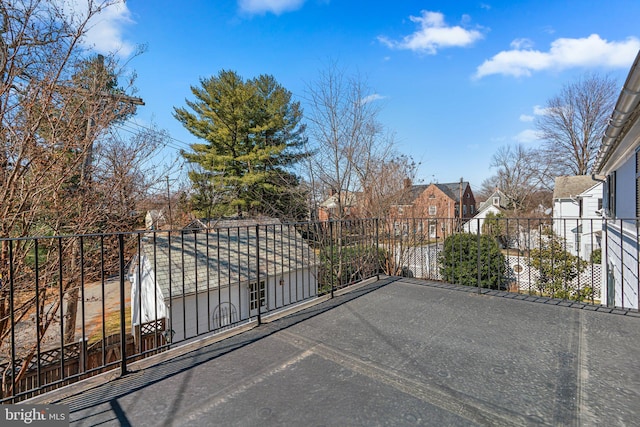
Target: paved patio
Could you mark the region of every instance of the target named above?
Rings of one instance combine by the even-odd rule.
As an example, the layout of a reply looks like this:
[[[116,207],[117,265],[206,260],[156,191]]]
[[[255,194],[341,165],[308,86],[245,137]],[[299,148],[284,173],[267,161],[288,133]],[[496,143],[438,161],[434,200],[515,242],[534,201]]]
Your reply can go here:
[[[155,426],[162,425],[189,426],[236,425],[242,426],[397,425],[455,426],[460,425],[637,425],[640,414],[640,316],[633,312],[624,314],[595,311],[593,307],[567,307],[560,301],[530,298],[539,302],[523,301],[524,296],[497,292],[479,294],[473,289],[411,279],[385,278],[328,301],[132,373],[79,394],[63,397],[64,389],[47,396],[47,400],[70,405],[72,426],[107,425]]]

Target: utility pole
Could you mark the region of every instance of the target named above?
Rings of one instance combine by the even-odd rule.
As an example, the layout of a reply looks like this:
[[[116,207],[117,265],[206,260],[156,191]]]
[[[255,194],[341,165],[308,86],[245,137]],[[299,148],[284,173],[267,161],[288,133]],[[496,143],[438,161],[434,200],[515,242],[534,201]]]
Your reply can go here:
[[[98,55],[96,65],[93,71],[92,81],[89,89],[78,87],[59,86],[60,89],[82,94],[88,98],[90,107],[88,113],[85,135],[86,150],[82,161],[80,173],[80,192],[86,192],[91,184],[92,165],[93,161],[94,141],[93,128],[95,124],[93,116],[94,96],[103,99],[105,98],[132,105],[145,105],[141,98],[132,97],[122,94],[112,94],[106,91],[99,90],[99,80],[100,75],[104,75],[104,55]],[[75,341],[75,333],[77,318],[77,308],[80,288],[75,286],[69,289],[64,332],[64,343],[71,343]],[[82,251],[81,240],[76,239],[72,251],[71,265],[72,271],[77,271],[79,263],[76,261]],[[78,204],[78,213],[82,215],[86,201],[86,196],[82,195]]]
[[[92,83],[90,89],[86,89],[79,87],[72,88],[64,87],[64,89],[68,89],[74,92],[86,94],[90,99],[95,96],[101,99],[109,99],[131,105],[145,105],[144,101],[138,97],[133,97],[123,94],[112,93],[103,90],[99,90],[98,74],[104,74],[105,67],[104,63],[105,59],[103,55],[98,55],[96,67],[94,71]],[[93,160],[94,138],[91,134],[94,122],[91,109],[90,107],[87,121],[87,125],[85,137],[88,142],[88,146],[81,167],[81,172],[80,179],[82,183],[91,179],[91,169]]]

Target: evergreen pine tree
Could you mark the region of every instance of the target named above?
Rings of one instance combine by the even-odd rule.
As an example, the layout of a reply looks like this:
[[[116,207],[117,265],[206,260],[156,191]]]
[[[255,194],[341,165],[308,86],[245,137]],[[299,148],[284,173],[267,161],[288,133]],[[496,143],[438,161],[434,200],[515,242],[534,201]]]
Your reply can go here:
[[[198,212],[233,213],[263,214],[287,218],[296,217],[302,210],[299,205],[305,198],[296,197],[300,179],[291,172],[291,167],[308,154],[303,150],[306,140],[304,133],[305,127],[301,124],[302,112],[299,102],[293,102],[291,93],[279,84],[272,76],[264,75],[245,81],[236,72],[223,70],[213,77],[201,79],[199,87],[191,87],[195,100],[186,100],[187,108],[174,108],[174,116],[195,136],[205,142],[190,145],[193,152],[182,152],[185,159],[199,167],[189,173],[196,192],[193,203]],[[204,206],[215,199],[218,207]]]

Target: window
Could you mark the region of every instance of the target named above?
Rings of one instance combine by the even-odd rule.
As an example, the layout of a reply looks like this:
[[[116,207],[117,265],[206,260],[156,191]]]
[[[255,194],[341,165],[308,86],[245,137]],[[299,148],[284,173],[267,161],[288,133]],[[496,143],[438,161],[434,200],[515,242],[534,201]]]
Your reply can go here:
[[[467,214],[467,205],[465,205],[467,204],[463,205],[463,215],[466,216]]]
[[[436,215],[437,211],[437,206],[432,206],[434,205],[430,206],[429,205],[428,213],[429,211],[429,215]]]
[[[236,307],[228,302],[223,302],[217,306],[214,310],[213,315],[213,325],[214,329],[216,329],[229,325],[238,321],[238,319]]]
[[[474,214],[475,212],[475,207],[476,206],[472,205],[470,207],[471,214]]]
[[[500,202],[500,198],[498,197],[493,197],[493,205],[495,206],[499,206]]]
[[[250,283],[250,310],[256,310],[260,305],[260,307],[264,306],[266,301],[265,296],[265,282],[260,280],[260,284],[259,289],[256,282]],[[259,299],[259,305],[257,304]]]
[[[436,231],[437,233],[436,225],[434,224],[430,224],[429,227],[429,237],[432,238],[436,238]]]
[[[429,195],[429,199],[435,199],[435,195],[433,193]]]
[[[598,198],[597,205],[597,210],[600,211],[602,209],[603,205],[603,200],[602,198]]]
[[[606,185],[606,206],[607,216],[611,218],[615,218],[616,212],[616,176],[616,171],[614,171],[609,175],[607,176]]]

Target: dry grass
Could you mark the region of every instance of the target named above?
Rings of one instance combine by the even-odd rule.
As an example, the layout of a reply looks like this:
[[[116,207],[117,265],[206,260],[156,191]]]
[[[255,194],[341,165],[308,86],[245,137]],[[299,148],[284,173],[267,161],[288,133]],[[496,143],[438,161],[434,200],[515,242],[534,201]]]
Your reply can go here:
[[[105,329],[106,337],[120,333],[120,311],[113,311],[106,316],[105,321]],[[103,340],[101,324],[95,327],[95,328],[93,333],[89,336],[88,342],[91,343]],[[131,333],[131,307],[125,307],[125,329],[127,333]]]

